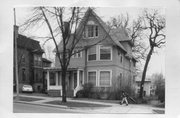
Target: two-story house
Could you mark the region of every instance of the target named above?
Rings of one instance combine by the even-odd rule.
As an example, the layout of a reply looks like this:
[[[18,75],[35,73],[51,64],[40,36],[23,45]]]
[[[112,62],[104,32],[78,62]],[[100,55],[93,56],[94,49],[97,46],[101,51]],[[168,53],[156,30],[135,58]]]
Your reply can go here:
[[[20,34],[18,34],[17,43],[17,51],[18,69],[18,73],[19,87],[20,93],[22,89],[22,85],[27,84],[28,84],[32,85],[35,92],[41,92],[43,87],[43,76],[42,59],[42,55],[44,52],[41,48],[39,43],[40,42],[27,37]],[[14,75],[14,85],[16,85],[16,81],[15,74]],[[15,64],[14,66],[14,71],[15,69]]]
[[[132,55],[132,48],[133,44],[129,38],[126,30],[122,28],[118,29],[110,29],[98,15],[92,10],[88,9],[79,25],[78,30],[83,28],[84,32],[82,37],[74,50],[74,52],[85,47],[90,47],[72,56],[69,66],[67,76],[66,82],[67,90],[67,96],[75,96],[77,92],[81,89],[83,84],[88,83],[92,83],[95,92],[96,91],[103,89],[104,92],[111,90],[111,91],[116,90],[122,88],[123,90],[125,86],[133,87],[133,84],[136,73],[135,72],[135,65],[136,61]],[[62,95],[61,74],[61,69],[60,64],[56,56],[55,65],[57,67],[51,68],[47,68],[47,84],[48,82],[47,90],[50,95]],[[62,44],[60,41],[59,47],[61,51]],[[97,44],[93,46],[93,44]]]

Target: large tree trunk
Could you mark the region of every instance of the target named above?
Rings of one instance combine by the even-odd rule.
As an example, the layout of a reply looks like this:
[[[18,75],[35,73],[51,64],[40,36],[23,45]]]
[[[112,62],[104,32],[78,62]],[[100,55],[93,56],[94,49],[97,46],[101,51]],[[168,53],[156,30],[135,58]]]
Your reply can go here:
[[[146,76],[147,68],[152,54],[154,47],[152,46],[147,56],[144,68],[143,70],[141,83],[140,90],[139,98],[141,98],[142,100],[143,96],[144,84],[144,83]]]
[[[67,102],[66,97],[66,75],[67,69],[64,69],[63,67],[62,72],[62,102]]]

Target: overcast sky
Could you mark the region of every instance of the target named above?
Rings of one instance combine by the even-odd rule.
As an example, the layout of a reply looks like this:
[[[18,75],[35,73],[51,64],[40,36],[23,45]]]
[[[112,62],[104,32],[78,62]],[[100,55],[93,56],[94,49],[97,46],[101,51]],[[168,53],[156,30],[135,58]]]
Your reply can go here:
[[[95,9],[95,11],[102,19],[102,20],[106,22],[107,21],[112,17],[117,17],[117,16],[122,14],[126,15],[126,13],[128,13],[130,17],[130,20],[136,19],[140,14],[141,16],[142,10],[145,8],[137,7],[99,7]],[[157,51],[158,53],[153,54],[149,64],[148,71],[147,70],[147,75],[150,75],[154,73],[165,73],[165,50],[164,48]],[[30,12],[29,8],[23,7],[16,7],[16,13],[17,21],[17,25],[21,25],[28,16],[29,16]],[[35,35],[38,36],[42,36],[47,34],[48,32],[48,30],[44,30],[44,27],[43,30],[35,30],[37,29],[30,31],[32,32],[26,32],[25,35],[31,36]],[[45,47],[47,50],[47,46],[52,50],[54,49],[54,45],[52,41],[51,41],[47,43]],[[164,8],[157,7],[151,7],[160,10],[163,15],[165,10]],[[44,41],[45,40],[39,40],[41,44],[42,45]],[[38,40],[37,38],[36,40]],[[144,66],[143,64],[142,66]]]

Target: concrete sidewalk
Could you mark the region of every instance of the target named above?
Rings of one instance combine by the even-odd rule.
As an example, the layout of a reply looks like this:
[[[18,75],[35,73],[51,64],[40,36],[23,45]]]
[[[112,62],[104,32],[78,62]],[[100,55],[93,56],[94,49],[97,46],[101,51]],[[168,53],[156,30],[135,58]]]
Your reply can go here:
[[[104,105],[109,105],[112,107],[104,107],[93,109],[89,107],[87,108],[81,107],[68,107],[64,105],[60,105],[46,104],[46,102],[54,101],[58,100],[60,101],[63,99],[60,97],[51,97],[37,96],[25,95],[21,94],[20,97],[25,97],[34,98],[43,99],[41,100],[27,102],[25,101],[13,101],[15,102],[27,104],[31,104],[36,105],[46,106],[60,108],[67,109],[71,109],[79,111],[86,113],[126,113],[139,113],[152,114],[157,112],[154,112],[154,109],[159,110],[163,110],[165,109],[153,107],[149,105],[135,104],[130,104],[127,106],[118,104],[119,102],[120,101],[115,101],[103,100],[104,101],[96,100],[82,99],[82,100],[71,98],[67,98],[67,101],[71,102],[86,103]],[[14,96],[16,96],[15,94]]]

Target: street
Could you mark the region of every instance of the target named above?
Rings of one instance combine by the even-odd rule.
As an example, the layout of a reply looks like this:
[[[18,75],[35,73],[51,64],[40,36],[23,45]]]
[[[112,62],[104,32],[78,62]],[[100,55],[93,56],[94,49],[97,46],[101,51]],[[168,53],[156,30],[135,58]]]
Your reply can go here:
[[[13,103],[13,112],[16,113],[80,113],[80,112],[67,109],[56,108],[54,107],[43,106],[35,105],[27,104],[17,103]]]

